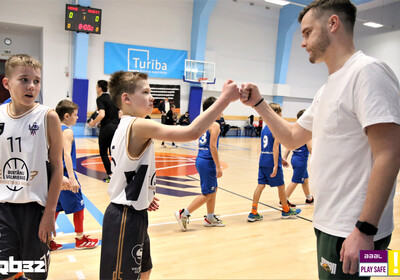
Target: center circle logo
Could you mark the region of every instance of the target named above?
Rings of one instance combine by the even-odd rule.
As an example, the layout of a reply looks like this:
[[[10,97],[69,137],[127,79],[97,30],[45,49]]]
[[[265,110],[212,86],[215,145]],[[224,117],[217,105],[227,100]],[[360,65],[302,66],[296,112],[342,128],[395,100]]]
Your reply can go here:
[[[139,244],[137,245],[132,249],[131,254],[137,265],[141,265],[143,250],[142,246],[143,245]]]
[[[5,164],[3,170],[3,179],[13,181],[28,181],[29,175],[28,167],[27,166],[23,160],[18,158],[10,158]],[[24,187],[18,187],[12,184],[11,185],[7,184],[6,183],[6,187],[10,190],[15,192],[20,190]]]

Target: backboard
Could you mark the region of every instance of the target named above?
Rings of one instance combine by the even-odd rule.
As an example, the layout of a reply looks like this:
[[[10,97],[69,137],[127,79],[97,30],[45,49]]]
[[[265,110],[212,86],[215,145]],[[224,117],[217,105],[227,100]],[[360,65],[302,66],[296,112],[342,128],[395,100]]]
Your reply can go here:
[[[215,76],[215,63],[211,62],[199,61],[186,59],[185,62],[185,69],[183,79],[186,82],[197,84],[201,84],[201,82],[199,82],[205,78],[208,79],[206,84],[215,84],[216,79]]]

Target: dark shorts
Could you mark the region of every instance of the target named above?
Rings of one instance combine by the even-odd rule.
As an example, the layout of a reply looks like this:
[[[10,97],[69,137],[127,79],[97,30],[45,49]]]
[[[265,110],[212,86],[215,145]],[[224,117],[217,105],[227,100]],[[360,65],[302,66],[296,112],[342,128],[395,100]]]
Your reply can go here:
[[[317,251],[318,269],[319,279],[335,279],[339,280],[356,279],[370,279],[370,277],[360,277],[358,273],[352,275],[343,273],[342,268],[343,263],[340,260],[340,251],[345,238],[338,237],[327,234],[317,229],[314,228],[317,239]],[[374,242],[374,250],[386,250],[389,244],[391,239],[391,235]]]
[[[200,176],[201,191],[203,195],[208,194],[210,194],[215,192],[218,186],[217,179],[216,166],[214,161],[209,159],[205,159],[198,157],[196,159],[196,168]]]
[[[56,212],[60,212],[63,211],[67,214],[75,213],[85,208],[82,192],[81,193],[81,187],[77,193],[73,193],[72,191],[64,190],[61,191],[57,205]],[[68,177],[68,174],[66,170],[64,172],[64,176]],[[79,186],[80,184],[75,173],[74,171],[74,173],[75,177],[78,182]]]
[[[152,262],[150,254],[150,240],[147,232],[148,224],[148,215],[147,210],[137,211],[132,207],[111,203],[109,204],[104,215],[103,226],[100,271],[100,279],[140,279],[140,273],[148,271],[152,268]]]
[[[305,179],[306,179],[310,176],[308,176],[307,167],[307,162],[306,164],[300,165],[293,165],[293,171],[292,182],[294,183],[303,184]]]
[[[277,173],[274,177],[270,177],[273,171],[273,167],[265,167],[259,166],[258,179],[258,184],[264,185],[265,184],[270,185],[270,187],[277,187],[283,185],[284,185],[284,180],[282,167],[278,166]]]
[[[41,242],[38,236],[39,226],[43,213],[44,207],[35,202],[23,204],[0,203],[0,261],[9,261],[11,256],[14,260],[23,261],[33,261],[40,262],[40,268],[36,264],[32,267],[34,271],[43,270],[43,272],[28,272],[24,269],[25,275],[30,279],[47,279],[49,264],[49,249],[47,245]],[[0,272],[0,279],[6,279],[15,274],[22,271],[22,267],[16,271],[11,272],[6,275]]]

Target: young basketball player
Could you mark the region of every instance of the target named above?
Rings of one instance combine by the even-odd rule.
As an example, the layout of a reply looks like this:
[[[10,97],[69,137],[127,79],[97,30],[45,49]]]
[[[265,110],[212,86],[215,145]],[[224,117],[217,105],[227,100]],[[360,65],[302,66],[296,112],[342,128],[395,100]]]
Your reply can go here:
[[[52,235],[56,236],[55,225],[55,213],[60,187],[62,183],[62,136],[60,123],[57,115],[52,109],[35,102],[41,87],[41,64],[35,59],[27,55],[13,55],[7,61],[5,67],[5,77],[2,84],[10,93],[12,101],[8,104],[0,107],[0,164],[2,168],[0,178],[0,259],[7,262],[11,256],[15,260],[44,261],[44,272],[37,273],[31,272],[25,274],[31,279],[47,279],[49,264],[49,248],[47,244],[52,239]],[[6,275],[1,275],[0,279],[13,279],[14,273]]]
[[[219,122],[214,122],[204,134],[200,138],[198,142],[199,144],[198,154],[196,158],[196,167],[200,177],[201,190],[202,194],[195,199],[193,201],[187,208],[175,212],[175,217],[183,231],[187,231],[187,225],[189,221],[190,214],[204,204],[207,204],[207,214],[204,220],[204,226],[211,227],[217,226],[222,227],[226,225],[219,218],[219,216],[214,214],[216,199],[217,185],[218,187],[217,178],[222,177],[223,173],[219,160],[218,151],[220,128]],[[203,104],[203,113],[217,100],[215,97],[208,97]],[[215,120],[219,120],[221,116],[220,116]]]
[[[296,217],[302,210],[290,208],[287,200],[283,176],[281,153],[281,146],[278,140],[274,137],[267,125],[265,126],[261,132],[261,151],[259,163],[258,185],[253,195],[253,200],[251,213],[248,216],[247,220],[250,222],[260,221],[264,218],[257,211],[259,201],[261,194],[264,189],[266,184],[270,185],[270,187],[277,187],[279,197],[282,207],[282,211],[281,218],[289,218]],[[282,111],[280,105],[275,103],[270,103],[270,107],[280,116]]]
[[[78,105],[68,100],[61,100],[55,108],[61,122],[61,127],[63,135],[63,152],[64,176],[70,179],[71,185],[71,190],[61,190],[57,206],[55,219],[62,210],[67,214],[74,213],[74,223],[76,235],[75,242],[75,249],[88,249],[96,247],[98,243],[98,239],[92,239],[85,235],[83,230],[84,210],[85,207],[82,194],[81,187],[75,172],[76,168],[76,147],[73,133],[71,126],[75,125],[78,118]],[[62,245],[52,240],[50,244],[50,250],[57,250],[62,249]]]
[[[314,201],[314,199],[310,192],[308,181],[308,177],[307,167],[309,154],[311,153],[311,140],[308,143],[292,151],[293,152],[291,160],[291,164],[293,169],[293,174],[291,182],[286,189],[287,198],[289,198],[298,184],[302,184],[303,191],[306,197],[305,204],[312,204]],[[288,149],[284,152],[283,159],[286,160],[291,150]],[[298,120],[305,111],[304,109],[299,111],[297,115]]]
[[[152,266],[150,251],[150,240],[147,232],[148,224],[148,211],[158,210],[157,200],[154,196],[156,189],[155,156],[153,139],[178,142],[190,141],[199,138],[230,103],[238,99],[239,93],[236,83],[229,81],[224,84],[220,98],[203,114],[198,117],[188,126],[170,126],[161,124],[150,119],[145,119],[145,116],[151,114],[153,107],[153,99],[146,73],[118,71],[112,75],[110,81],[110,90],[111,98],[122,111],[123,115],[114,136],[111,147],[113,175],[108,190],[112,201],[104,214],[100,270],[100,279],[149,279]]]

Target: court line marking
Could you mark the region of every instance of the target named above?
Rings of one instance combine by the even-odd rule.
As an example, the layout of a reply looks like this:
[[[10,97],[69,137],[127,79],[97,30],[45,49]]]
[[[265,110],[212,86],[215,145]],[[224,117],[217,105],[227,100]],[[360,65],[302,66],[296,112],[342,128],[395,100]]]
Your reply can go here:
[[[70,262],[72,263],[77,262],[76,258],[72,255],[69,255],[67,256]]]
[[[82,271],[76,271],[76,276],[77,274],[78,279],[86,279],[86,278],[83,273]]]

